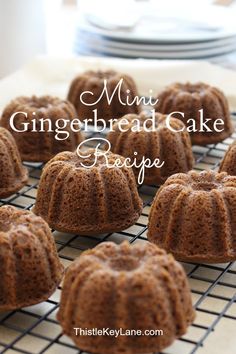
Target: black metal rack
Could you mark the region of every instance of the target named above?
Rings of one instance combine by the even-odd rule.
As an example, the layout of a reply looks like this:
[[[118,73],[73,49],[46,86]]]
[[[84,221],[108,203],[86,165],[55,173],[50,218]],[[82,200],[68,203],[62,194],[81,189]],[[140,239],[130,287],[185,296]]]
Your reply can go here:
[[[209,335],[216,327],[222,318],[236,320],[236,316],[230,308],[236,301],[236,268],[233,263],[213,265],[183,263],[189,279],[194,302],[197,313],[197,318],[187,334],[182,338],[176,341],[173,346],[165,350],[162,354],[179,353],[190,354],[197,353],[207,340]],[[55,316],[58,309],[61,287],[44,303],[8,313],[0,314],[0,353],[15,353],[36,354],[85,353],[77,349],[71,340],[63,335]],[[143,186],[138,190],[144,201],[144,207],[142,215],[136,224],[125,231],[96,237],[63,234],[53,230],[53,232],[61,260],[67,266],[86,249],[105,241],[112,241],[119,243],[126,239],[131,243],[135,242],[146,241],[147,221],[151,203],[158,188],[150,186]],[[0,200],[0,205],[8,204],[23,209],[31,209],[34,204],[41,172],[42,164],[25,163],[29,171],[30,178],[28,184],[20,192],[5,200]],[[230,143],[236,139],[236,132],[233,136],[221,143],[204,147],[194,146],[193,150],[196,158],[195,170],[212,169],[217,169],[222,158]],[[88,137],[95,136],[92,131]]]

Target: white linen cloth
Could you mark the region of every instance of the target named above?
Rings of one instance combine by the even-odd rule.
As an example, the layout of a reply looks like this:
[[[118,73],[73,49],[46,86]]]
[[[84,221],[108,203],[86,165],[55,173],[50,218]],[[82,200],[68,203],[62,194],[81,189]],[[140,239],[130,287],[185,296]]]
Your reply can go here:
[[[83,57],[53,58],[55,57],[37,57],[25,67],[0,81],[0,113],[9,101],[20,95],[44,95],[46,94],[55,95],[65,99],[66,97],[71,80],[78,74],[86,70],[109,69],[114,69],[120,72],[130,74],[135,80],[141,95],[149,95],[149,90],[153,90],[153,96],[155,96],[167,85],[174,82],[184,82],[189,81],[194,83],[200,81],[213,85],[221,89],[225,94],[229,101],[231,111],[236,111],[236,71],[224,68],[202,61],[177,61],[155,60],[135,59],[137,60],[106,58]]]

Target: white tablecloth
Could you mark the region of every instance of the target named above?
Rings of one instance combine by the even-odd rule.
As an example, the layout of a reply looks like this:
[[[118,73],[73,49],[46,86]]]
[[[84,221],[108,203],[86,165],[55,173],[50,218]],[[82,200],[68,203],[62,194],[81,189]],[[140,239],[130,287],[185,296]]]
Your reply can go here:
[[[5,78],[0,81],[0,111],[13,98],[20,95],[30,95],[35,94],[40,95],[49,94],[58,96],[62,98],[66,98],[69,85],[74,76],[88,69],[114,69],[118,71],[132,75],[136,82],[141,95],[148,95],[151,88],[154,96],[168,84],[178,81],[183,82],[187,81],[194,82],[202,81],[218,87],[226,94],[232,111],[236,110],[236,71],[220,67],[207,62],[193,61],[180,61],[152,60],[136,59],[138,60],[104,58],[84,57],[54,58],[52,57],[38,57],[19,71]]]

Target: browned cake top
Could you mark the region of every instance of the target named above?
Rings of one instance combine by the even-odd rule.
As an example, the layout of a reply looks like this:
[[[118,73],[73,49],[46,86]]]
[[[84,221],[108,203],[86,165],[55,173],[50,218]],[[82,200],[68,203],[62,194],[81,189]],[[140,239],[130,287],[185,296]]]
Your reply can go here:
[[[42,229],[42,227],[47,227],[48,231],[49,230],[47,225],[43,220],[43,219],[37,216],[31,212],[26,210],[19,210],[14,207],[10,206],[2,206],[0,209],[0,234],[3,233],[7,233],[9,238],[10,236],[11,238],[11,232],[9,231],[19,231],[23,230],[25,231],[28,229],[34,229],[38,228],[38,230]]]
[[[107,152],[105,157],[103,152],[100,149],[101,155],[95,155],[95,149],[92,148],[85,151],[79,151],[79,155],[77,152],[62,152],[56,155],[47,165],[48,166],[56,164],[68,165],[76,169],[84,169],[93,168],[100,169],[107,165],[107,161],[111,166],[118,158],[122,162],[126,161],[122,156],[114,154],[110,152]]]
[[[180,173],[181,174],[176,174],[170,177],[165,184],[165,186],[170,185],[182,185],[191,189],[194,191],[205,192],[211,192],[212,190],[225,188],[232,187],[236,188],[236,177],[231,176],[224,172],[219,173],[212,171],[203,171],[199,173],[191,170],[188,174]]]
[[[184,83],[174,83],[165,88],[171,90],[178,92],[194,93],[198,93],[200,94],[208,91],[212,89],[213,87],[205,83],[201,82],[193,83],[188,82]]]
[[[148,133],[153,131],[153,124],[151,120],[152,116],[150,112],[143,111],[139,114],[132,114],[132,113],[125,115],[116,122],[113,126],[113,130],[121,134],[122,133],[120,130],[119,122],[124,122],[124,127],[127,131],[131,130],[133,126],[138,125],[139,125],[140,130]],[[166,128],[170,129],[167,126],[167,115],[156,112],[155,115],[155,124],[156,130],[163,129],[161,128]],[[171,128],[177,132],[185,127],[184,123],[180,121],[180,120],[173,117],[172,116],[169,120],[169,121]],[[139,133],[139,131],[136,132]],[[127,120],[127,125],[126,123]]]
[[[103,80],[105,79],[109,79],[117,75],[119,75],[116,71],[112,70],[106,70],[104,71],[100,70],[96,71],[90,70],[82,74],[85,76],[91,77],[95,77]]]
[[[99,268],[101,267],[109,271],[120,273],[124,273],[151,271],[152,268],[158,266],[160,271],[168,264],[177,267],[177,263],[171,255],[167,255],[165,251],[148,242],[139,243],[131,245],[126,241],[120,245],[110,242],[103,243],[94,248],[83,253],[82,257],[71,266],[72,268],[76,269],[82,265],[89,264],[97,265]]]
[[[15,110],[15,111],[30,112],[36,111],[37,112],[46,113],[46,111],[56,107],[63,110],[64,109],[69,106],[72,108],[71,103],[65,100],[61,100],[60,98],[47,95],[42,96],[38,96],[32,95],[34,96],[22,96],[18,97],[11,101],[9,105],[5,108],[7,109],[11,108]],[[54,117],[49,117],[52,118]]]

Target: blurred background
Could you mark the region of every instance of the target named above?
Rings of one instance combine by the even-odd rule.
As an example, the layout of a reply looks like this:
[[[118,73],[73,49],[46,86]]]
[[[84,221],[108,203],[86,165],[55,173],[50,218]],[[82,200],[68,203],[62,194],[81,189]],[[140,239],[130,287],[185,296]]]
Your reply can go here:
[[[231,0],[118,0],[49,0],[0,0],[0,38],[1,42],[0,77],[3,77],[15,71],[24,65],[37,55],[64,56],[69,56],[73,54],[83,56],[104,56],[126,58],[136,58],[180,60],[205,60],[217,63],[224,66],[236,68],[236,2]]]

